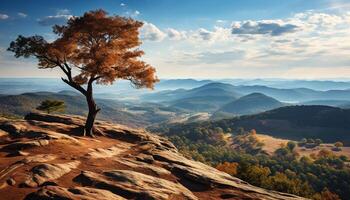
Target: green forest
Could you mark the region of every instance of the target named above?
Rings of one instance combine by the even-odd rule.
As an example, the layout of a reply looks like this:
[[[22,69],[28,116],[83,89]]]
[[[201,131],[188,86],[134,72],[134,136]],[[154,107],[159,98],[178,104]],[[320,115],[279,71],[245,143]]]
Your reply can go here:
[[[295,150],[296,145],[304,145],[301,140],[301,143],[290,142],[276,150],[273,155],[269,155],[260,148],[265,144],[258,141],[254,136],[256,134],[255,130],[247,131],[240,127],[235,128],[227,125],[222,127],[214,126],[215,122],[207,122],[203,123],[181,124],[166,125],[151,129],[152,132],[162,133],[167,136],[184,155],[198,161],[206,163],[241,179],[248,182],[253,185],[282,192],[290,193],[309,198],[320,200],[341,199],[350,199],[350,170],[348,166],[348,158],[345,156],[336,156],[332,151],[322,150],[316,155],[308,156],[300,156]],[[236,143],[238,148],[231,146],[224,135],[231,134],[233,139],[232,143]]]

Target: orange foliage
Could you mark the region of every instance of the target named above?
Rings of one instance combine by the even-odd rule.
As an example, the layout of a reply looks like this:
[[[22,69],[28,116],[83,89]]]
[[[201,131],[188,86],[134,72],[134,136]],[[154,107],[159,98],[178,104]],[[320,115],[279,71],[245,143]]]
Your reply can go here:
[[[62,26],[55,25],[53,28],[54,33],[58,35],[57,39],[50,43],[46,41],[40,36],[27,37],[19,36],[16,41],[11,43],[9,50],[15,52],[16,57],[25,56],[23,57],[35,56],[39,61],[40,68],[52,68],[59,67],[67,75],[68,81],[80,85],[95,81],[99,84],[111,84],[118,79],[125,79],[129,80],[137,87],[142,87],[153,88],[154,84],[158,80],[155,74],[155,68],[144,62],[138,59],[145,53],[137,48],[142,43],[139,39],[139,29],[144,23],[132,19],[118,16],[108,16],[106,12],[101,10],[86,12],[82,17],[74,17],[68,20],[67,24]],[[72,70],[80,72],[72,77]]]
[[[323,200],[341,200],[339,196],[335,193],[332,192],[327,189],[329,188],[324,188],[320,194],[320,198],[318,199]]]
[[[225,172],[233,176],[234,176],[238,173],[237,172],[238,163],[234,162],[230,163],[231,162],[225,162],[223,163],[222,163],[216,166],[216,170],[217,169],[221,171]]]

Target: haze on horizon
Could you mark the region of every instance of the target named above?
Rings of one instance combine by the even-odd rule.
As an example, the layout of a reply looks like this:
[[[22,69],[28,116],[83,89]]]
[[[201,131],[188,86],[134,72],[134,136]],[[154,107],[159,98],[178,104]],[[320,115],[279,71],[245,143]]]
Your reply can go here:
[[[45,36],[49,41],[53,39],[51,26],[55,24],[62,24],[70,17],[80,15],[86,11],[102,8],[112,14],[132,17],[145,23],[141,31],[141,36],[143,43],[142,48],[146,53],[144,60],[156,67],[158,76],[162,79],[169,78],[193,78],[202,79],[209,78],[213,79],[226,78],[283,78],[306,79],[329,79],[350,77],[350,3],[344,0],[287,0],[282,2],[273,0],[265,1],[258,0],[242,1],[231,1],[227,0],[213,1],[160,0],[156,2],[151,0],[124,0],[96,1],[87,3],[82,1],[50,1],[38,0],[28,3],[22,0],[3,1],[0,10],[0,77],[59,77],[58,71],[42,70],[37,69],[35,60],[15,59],[11,53],[6,51],[10,42],[20,34],[27,36],[36,34]]]

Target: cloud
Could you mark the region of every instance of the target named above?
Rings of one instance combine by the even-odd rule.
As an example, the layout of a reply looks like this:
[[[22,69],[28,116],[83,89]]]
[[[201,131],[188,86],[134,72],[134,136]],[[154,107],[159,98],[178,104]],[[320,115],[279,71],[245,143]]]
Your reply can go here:
[[[162,41],[166,36],[167,35],[163,32],[157,27],[153,24],[152,23],[144,22],[144,24],[141,29],[141,37],[143,40],[154,41]]]
[[[70,10],[68,9],[58,9],[57,11],[57,15],[70,15]]]
[[[241,50],[235,50],[233,51],[215,52],[210,52],[210,51],[197,54],[196,58],[200,61],[205,63],[207,64],[211,64],[224,63],[231,62],[235,60],[241,59],[245,56],[245,52]]]
[[[17,16],[24,18],[28,17],[27,16],[27,14],[20,12],[16,14],[19,15]]]
[[[126,4],[124,3],[120,3],[121,8],[122,7],[126,6]]]
[[[226,23],[228,21],[224,20],[219,20],[221,19],[217,20],[216,19],[216,23]]]
[[[141,13],[137,10],[133,11],[126,11],[125,14],[127,16],[134,18],[138,17]]]
[[[1,14],[0,12],[0,20],[4,20],[9,18],[9,16],[5,14]]]
[[[242,22],[236,22],[232,24],[232,34],[247,34],[260,35],[264,35],[279,36],[288,33],[296,32],[298,28],[299,27],[293,24],[284,24],[280,22],[276,21],[244,21]]]
[[[140,13],[138,10],[135,10],[132,14],[133,17],[136,17],[141,14]]]
[[[72,15],[62,14],[64,15],[56,14],[58,15],[51,16],[47,16],[43,18],[37,20],[40,25],[45,26],[59,25],[61,25],[65,23],[66,23],[67,20],[73,17]]]
[[[221,42],[223,41],[227,42],[233,39],[229,28],[225,28],[217,26],[215,26],[213,30],[209,30],[202,28],[197,29],[196,31],[192,31],[188,32],[188,34],[187,38],[192,42],[200,43],[204,41],[206,41],[209,43]]]
[[[169,28],[166,30],[167,36],[170,40],[181,40],[186,38],[187,36],[185,31],[179,31],[175,29],[171,28]]]

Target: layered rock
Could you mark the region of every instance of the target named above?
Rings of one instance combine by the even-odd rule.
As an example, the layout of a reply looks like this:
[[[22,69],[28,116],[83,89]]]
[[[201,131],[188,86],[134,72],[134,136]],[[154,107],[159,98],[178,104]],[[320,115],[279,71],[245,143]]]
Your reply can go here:
[[[37,199],[44,200],[61,200],[65,199],[76,200],[110,200],[124,200],[124,198],[113,193],[107,190],[96,189],[92,188],[84,187],[77,187],[69,189],[57,186],[46,186],[42,188],[37,192],[31,194],[26,197],[25,200],[39,200]]]
[[[32,169],[32,173],[28,179],[23,184],[29,187],[36,187],[41,185],[46,182],[53,181],[70,172],[72,169],[77,168],[80,163],[80,161],[74,161],[72,162],[56,164],[41,164],[36,166]]]

